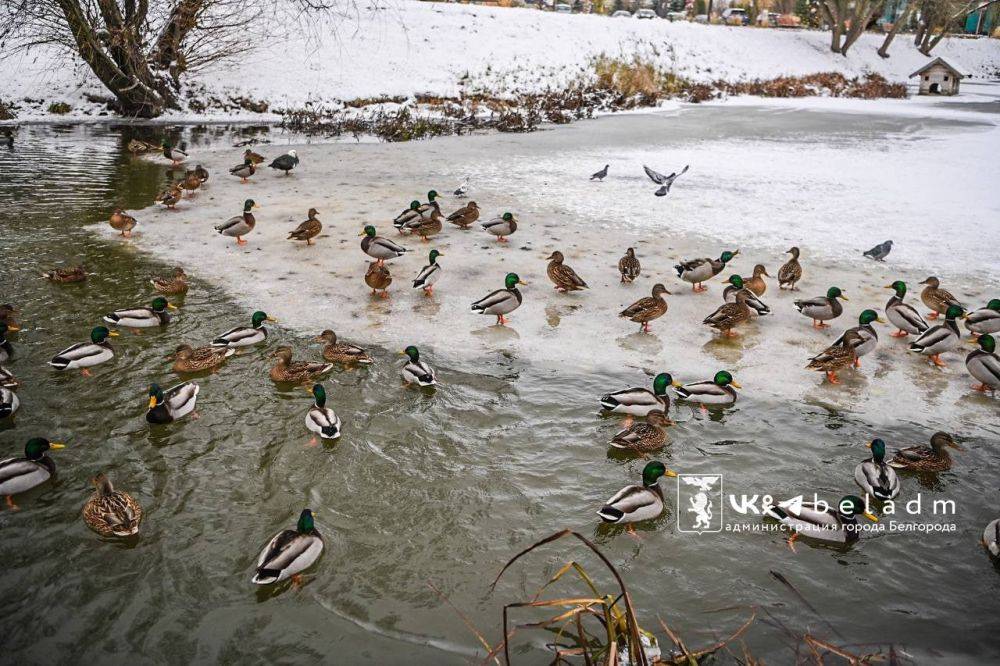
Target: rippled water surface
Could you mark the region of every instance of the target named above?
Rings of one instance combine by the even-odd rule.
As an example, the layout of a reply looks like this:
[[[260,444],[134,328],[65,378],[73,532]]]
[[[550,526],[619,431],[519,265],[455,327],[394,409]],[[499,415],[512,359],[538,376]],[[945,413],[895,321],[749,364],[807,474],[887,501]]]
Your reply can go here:
[[[958,502],[955,534],[890,534],[867,538],[848,552],[801,546],[793,556],[777,534],[688,535],[677,532],[672,498],[665,515],[633,539],[616,530],[596,529],[593,511],[618,488],[637,479],[644,461],[608,455],[604,444],[619,424],[596,416],[596,396],[642,377],[634,368],[599,377],[570,367],[540,369],[511,356],[493,355],[473,367],[437,367],[444,386],[433,394],[400,390],[396,353],[377,349],[372,368],[336,372],[327,384],[332,405],[344,421],[344,437],[333,445],[310,448],[302,420],[311,400],[303,390],[277,390],[267,377],[269,350],[280,340],[308,350],[309,339],[275,327],[269,344],[234,357],[217,373],[201,377],[200,418],[153,429],[143,420],[148,382],[174,382],[165,357],[178,343],[200,344],[250,317],[218,289],[195,278],[174,322],[165,329],[115,338],[116,360],[95,369],[92,378],[52,372],[44,363],[57,351],[86,337],[105,311],[150,301],[149,275],[168,271],[126,245],[97,238],[82,227],[106,218],[113,205],[146,206],[165,181],[165,166],[129,156],[124,147],[132,136],[158,137],[159,128],[22,126],[14,152],[0,149],[0,301],[18,304],[24,329],[12,339],[17,354],[8,367],[22,380],[22,409],[14,422],[0,423],[0,456],[19,455],[26,439],[37,434],[70,443],[55,454],[58,479],[16,499],[22,511],[0,510],[0,621],[4,663],[224,662],[229,663],[467,663],[480,646],[426,582],[434,582],[488,637],[497,640],[502,603],[527,598],[566,558],[581,557],[593,574],[599,567],[582,553],[540,555],[512,572],[491,596],[486,586],[509,556],[550,532],[570,526],[595,539],[625,575],[645,626],[655,627],[658,612],[696,646],[739,625],[742,613],[704,614],[711,609],[756,604],[801,631],[823,625],[773,579],[768,570],[781,570],[850,643],[903,643],[917,655],[947,654],[950,659],[998,658],[999,575],[977,542],[983,526],[997,514],[997,417],[955,424],[948,413],[929,411],[924,422],[900,422],[889,413],[861,418],[817,402],[793,403],[747,398],[725,413],[680,409],[663,459],[680,472],[724,473],[728,492],[817,492],[831,500],[854,490],[851,476],[861,443],[889,427],[899,443],[923,443],[935,428],[956,431],[964,448],[954,471],[929,480],[906,479],[910,491]],[[303,506],[313,507],[328,549],[301,589],[259,590],[249,582],[257,550],[273,532],[292,525]],[[78,515],[100,470],[139,500],[147,513],[140,537],[130,542],[102,542]],[[169,131],[197,147],[261,136],[285,143],[288,139],[265,129],[188,128]],[[790,659],[781,632],[761,624],[747,640],[754,653],[777,663]],[[94,273],[84,285],[54,285],[38,278],[39,269],[81,262]],[[521,661],[545,664],[544,637],[525,631],[515,639]]]

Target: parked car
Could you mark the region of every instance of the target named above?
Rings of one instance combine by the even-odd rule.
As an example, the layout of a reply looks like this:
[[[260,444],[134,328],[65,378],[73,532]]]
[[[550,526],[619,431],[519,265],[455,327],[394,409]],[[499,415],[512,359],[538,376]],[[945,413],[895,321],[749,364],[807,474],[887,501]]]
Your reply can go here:
[[[651,9],[640,9],[635,12],[634,16],[638,19],[653,19],[657,18],[655,11]]]
[[[572,7],[568,4],[561,3],[555,5],[554,10],[557,13],[564,13],[568,14],[572,13]]]
[[[613,18],[631,18],[632,14],[626,10],[617,10],[610,16]]]
[[[669,12],[666,16],[667,19],[672,22],[686,20],[687,16],[686,12],[678,11],[672,11],[674,12]]]
[[[696,23],[707,24],[709,23],[709,19],[707,14],[699,14],[694,17],[694,20]]]
[[[749,16],[745,9],[731,7],[724,10],[721,16],[725,24],[740,26],[749,24]]]

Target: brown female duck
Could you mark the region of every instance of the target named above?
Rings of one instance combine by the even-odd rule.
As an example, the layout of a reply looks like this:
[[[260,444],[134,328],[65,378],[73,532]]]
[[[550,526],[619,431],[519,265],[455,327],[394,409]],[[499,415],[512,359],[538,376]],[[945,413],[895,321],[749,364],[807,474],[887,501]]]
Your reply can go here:
[[[939,278],[932,276],[919,283],[927,286],[922,291],[920,296],[923,303],[932,310],[928,315],[928,319],[936,319],[941,315],[946,314],[947,310],[950,305],[958,305],[964,307],[949,291],[941,288]]]
[[[793,246],[785,253],[793,255],[779,270],[778,275],[779,289],[785,289],[786,287],[791,290],[797,289],[796,284],[802,277],[802,268],[799,262],[800,252],[798,247]]]
[[[292,362],[293,351],[289,346],[280,346],[271,356],[279,359],[269,372],[270,379],[277,383],[300,383],[313,382],[323,375],[331,371],[334,367],[332,363]]]
[[[187,344],[180,344],[172,355],[168,356],[168,360],[173,360],[172,370],[177,373],[195,373],[220,367],[228,357],[233,355],[236,350],[231,348],[209,346],[194,348]]]
[[[158,292],[166,294],[182,294],[188,292],[188,284],[186,281],[186,274],[183,268],[179,267],[174,267],[171,277],[161,276],[155,276],[150,279],[150,282]]]
[[[554,251],[548,258],[547,273],[548,277],[555,285],[554,289],[564,292],[575,291],[589,288],[586,282],[569,266],[564,263],[564,255],[559,251]]]
[[[638,277],[641,271],[641,264],[636,256],[634,248],[628,247],[625,254],[619,261],[618,264],[622,284],[631,283]]]
[[[326,329],[314,341],[325,343],[323,354],[324,360],[336,363],[347,364],[372,364],[372,359],[363,348],[347,343],[338,342],[337,335],[333,330]]]
[[[307,214],[307,220],[299,224],[297,228],[289,233],[288,239],[293,240],[306,241],[307,245],[312,245],[311,240],[320,234],[323,227],[321,222],[318,218],[318,211],[314,208],[310,208]]]
[[[129,237],[133,228],[136,226],[137,222],[135,218],[126,214],[122,208],[115,207],[110,217],[109,223],[112,228],[120,232],[123,237]]]
[[[652,294],[637,301],[620,312],[619,316],[640,324],[643,332],[649,332],[649,322],[660,317],[666,313],[668,308],[667,302],[662,296],[670,293],[663,284],[657,283],[652,289]]]
[[[80,265],[63,268],[56,268],[40,273],[42,277],[57,283],[71,283],[80,282],[86,280],[88,275],[85,265]]]
[[[384,298],[388,298],[388,288],[392,281],[392,277],[385,265],[376,261],[370,263],[365,275],[365,282],[373,291],[373,295],[377,294]]]
[[[942,431],[934,433],[930,440],[930,446],[917,446],[905,448],[898,451],[888,463],[891,467],[918,472],[939,472],[951,469],[952,462],[948,447],[963,451],[961,447],[957,445],[951,435]]]
[[[478,220],[480,213],[477,203],[471,200],[469,203],[452,213],[445,219],[464,230],[469,229],[472,224]]]

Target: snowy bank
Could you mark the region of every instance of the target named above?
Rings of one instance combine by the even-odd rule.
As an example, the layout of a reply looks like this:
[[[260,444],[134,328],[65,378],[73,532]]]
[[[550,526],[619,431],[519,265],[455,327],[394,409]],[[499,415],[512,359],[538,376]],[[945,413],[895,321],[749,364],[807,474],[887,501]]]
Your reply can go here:
[[[318,23],[305,33],[264,43],[237,62],[219,64],[188,79],[188,99],[221,101],[222,116],[249,115],[235,100],[265,101],[272,111],[363,98],[393,97],[408,98],[421,94],[448,97],[483,89],[495,95],[537,91],[566,84],[589,72],[594,56],[631,57],[636,54],[657,63],[662,69],[695,81],[742,80],[835,71],[852,77],[874,71],[893,81],[902,81],[928,61],[903,34],[893,45],[889,60],[875,54],[883,36],[866,33],[846,57],[829,52],[827,32],[712,26],[661,20],[643,21],[592,15],[565,15],[528,9],[494,8],[403,0],[382,8],[363,7],[355,14]],[[73,106],[72,115],[100,113],[103,106],[92,99],[106,94],[87,67],[44,47],[0,59],[0,99],[21,104],[20,120],[51,116],[44,111],[50,102],[63,101]],[[989,39],[945,39],[932,54],[952,60],[976,78],[996,77],[1000,69],[1000,41]]]

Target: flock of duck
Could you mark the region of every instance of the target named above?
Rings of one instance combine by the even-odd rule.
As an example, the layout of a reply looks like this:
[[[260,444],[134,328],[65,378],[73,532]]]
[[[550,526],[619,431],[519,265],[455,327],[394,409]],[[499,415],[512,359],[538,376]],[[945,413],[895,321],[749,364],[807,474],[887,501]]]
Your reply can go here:
[[[950,448],[960,449],[950,435],[939,431],[928,445],[901,449],[888,460],[884,441],[875,438],[869,445],[872,455],[856,467],[855,480],[867,498],[848,495],[834,508],[806,502],[771,506],[767,515],[790,528],[790,544],[801,534],[827,542],[850,543],[858,539],[857,515],[877,520],[867,509],[869,500],[888,501],[898,496],[901,486],[896,470],[933,474],[951,468]],[[894,292],[883,311],[897,330],[892,337],[917,336],[908,348],[942,367],[941,353],[955,349],[963,338],[957,323],[961,318],[978,348],[967,355],[965,365],[978,390],[994,392],[1000,387],[1000,362],[992,334],[1000,331],[1000,298],[972,313],[934,277],[927,278],[920,296],[932,321],[942,316],[944,322],[931,326],[916,308],[905,301],[907,285],[899,280],[886,287]],[[627,416],[624,429],[613,436],[609,446],[644,456],[663,449],[670,420],[670,387],[678,398],[705,407],[733,405],[742,386],[724,369],[709,380],[682,385],[665,372],[654,377],[652,388],[632,387],[600,397],[603,411]],[[340,438],[342,421],[328,405],[321,379],[338,365],[355,366],[374,362],[363,348],[339,340],[333,330],[324,330],[315,340],[324,344],[323,362],[294,361],[291,346],[277,346],[269,376],[275,383],[303,385],[314,398],[304,420],[313,443]],[[123,328],[138,334],[142,329],[168,326],[174,306],[165,296],[186,293],[188,286],[185,271],[178,266],[171,275],[151,278],[151,286],[160,293],[148,307],[122,308],[106,314],[87,340],[55,353],[48,365],[59,371],[77,370],[88,376],[91,368],[115,358],[110,341]],[[263,585],[294,579],[317,560],[325,547],[310,510],[304,509],[294,529],[281,530],[261,549],[252,582]],[[169,359],[176,374],[214,371],[241,349],[266,342],[269,334],[265,324],[276,320],[257,310],[248,323],[222,332],[206,346],[179,345]],[[677,475],[655,459],[644,467],[641,484],[629,485],[611,497],[597,512],[603,522],[627,525],[660,517],[665,507],[659,479]],[[725,336],[736,335],[735,329],[772,310],[761,300],[767,290],[767,269],[758,263],[751,276],[730,275],[720,306],[702,321]],[[97,490],[82,509],[85,522],[104,537],[127,537],[137,534],[143,514],[140,505],[102,474],[93,480]],[[838,383],[837,372],[860,363],[879,343],[874,323],[885,323],[874,309],[863,310],[858,321],[825,350],[810,359],[807,367],[824,372],[831,383]],[[13,497],[46,483],[56,471],[48,452],[64,444],[34,437],[25,446],[24,457],[0,460],[0,493],[14,509]],[[412,234],[426,241],[442,231],[444,220],[466,230],[479,220],[480,210],[473,200],[445,217],[436,190],[429,191],[426,203],[414,200],[393,221],[400,234]],[[197,414],[198,383],[187,381],[165,389],[156,384],[149,385],[146,421],[159,425]],[[403,256],[408,250],[368,225],[361,232],[360,249],[371,258],[364,282],[384,298],[392,278],[385,261]],[[508,273],[503,286],[470,305],[473,312],[496,317],[498,326],[523,303],[518,274]],[[704,283],[721,274],[740,250],[724,251],[717,259],[698,258],[675,265],[676,274],[697,293],[708,290]],[[846,294],[834,285],[822,296],[794,301],[795,308],[819,329],[841,316]],[[657,282],[648,296],[637,300],[618,314],[645,330],[668,311],[666,285]],[[438,376],[414,345],[402,351],[408,358],[399,371],[405,386],[434,387]],[[588,290],[588,285],[556,250],[548,257],[547,276],[561,293]],[[199,164],[155,198],[170,209],[207,182],[210,174]],[[247,198],[241,213],[214,227],[240,245],[255,228],[255,200]],[[0,418],[12,418],[20,406],[15,374],[0,365]],[[18,330],[14,305],[0,305],[0,364],[9,361],[16,353],[6,334]],[[803,275],[800,249],[793,247],[777,274],[779,289],[795,290]],[[411,285],[430,294],[441,275],[440,252],[434,248]],[[508,211],[480,225],[501,243],[518,230],[518,218]],[[323,228],[314,207],[305,221],[289,232],[288,239],[312,244]],[[249,149],[229,173],[246,183],[266,158]],[[633,247],[617,262],[622,285],[632,283],[643,270]],[[81,282],[89,275],[84,265],[47,271],[42,276],[56,283]],[[108,224],[128,237],[138,221],[116,207]],[[1000,557],[1000,518],[989,523],[982,538],[992,554]],[[294,150],[273,159],[269,166],[288,175],[300,162]],[[176,167],[189,158],[184,149],[163,141],[161,154]],[[647,175],[667,194],[675,178],[688,170],[664,176],[645,167]],[[883,261],[893,244],[888,241],[864,254]],[[156,147],[133,140],[130,150],[148,153]],[[467,181],[453,193],[463,198],[469,189]],[[603,181],[608,172],[607,166],[590,178]]]

